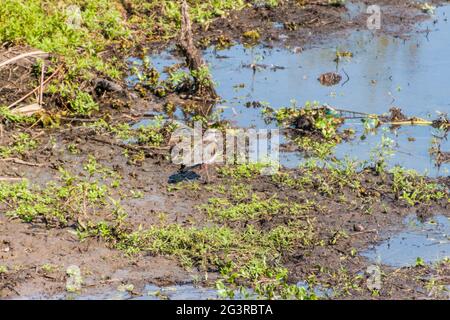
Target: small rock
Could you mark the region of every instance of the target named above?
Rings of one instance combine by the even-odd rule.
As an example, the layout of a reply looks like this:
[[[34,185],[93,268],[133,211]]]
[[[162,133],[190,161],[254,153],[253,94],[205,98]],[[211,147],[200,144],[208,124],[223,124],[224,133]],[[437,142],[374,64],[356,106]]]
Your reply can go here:
[[[361,232],[365,230],[365,228],[360,224],[354,224],[353,229],[355,232]]]

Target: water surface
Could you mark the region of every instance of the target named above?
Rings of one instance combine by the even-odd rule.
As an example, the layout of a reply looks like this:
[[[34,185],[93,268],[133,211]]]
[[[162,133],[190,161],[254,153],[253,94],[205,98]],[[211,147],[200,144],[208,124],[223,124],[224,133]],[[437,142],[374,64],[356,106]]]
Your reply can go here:
[[[406,40],[366,30],[350,32],[347,37],[331,39],[326,43],[301,50],[297,48],[271,48],[260,46],[249,48],[239,45],[219,51],[212,47],[204,51],[204,57],[209,65],[219,94],[225,100],[215,108],[221,111],[221,117],[240,127],[266,128],[275,126],[266,124],[259,108],[247,108],[246,103],[254,101],[265,102],[275,109],[289,106],[294,99],[301,106],[307,101],[318,101],[337,108],[372,114],[384,114],[393,106],[401,108],[406,115],[418,117],[428,120],[436,119],[440,113],[450,112],[449,84],[450,60],[450,24],[446,21],[450,11],[450,6],[438,7],[432,19],[417,26],[417,30]],[[442,137],[442,133],[429,126],[404,126],[387,133],[395,142],[395,155],[389,161],[390,166],[401,165],[431,176],[446,176],[450,167],[449,163],[438,167],[429,153],[433,137]],[[382,129],[364,140],[356,139],[338,146],[335,153],[339,157],[348,156],[362,160],[370,160],[370,152],[380,143]],[[151,55],[151,62],[162,72],[164,67],[182,61],[167,52]],[[343,78],[340,84],[330,87],[322,86],[317,79],[324,72],[339,72]],[[302,155],[297,153],[282,154],[281,164],[295,168],[302,160]],[[353,58],[344,58],[336,63],[336,50],[353,52]],[[346,126],[354,128],[358,133],[362,133],[364,127],[359,120],[347,122]],[[350,15],[355,16],[361,11],[365,11],[365,6],[351,6]],[[450,151],[450,144],[447,139],[439,139],[442,151]],[[252,64],[261,65],[255,69],[249,68]]]

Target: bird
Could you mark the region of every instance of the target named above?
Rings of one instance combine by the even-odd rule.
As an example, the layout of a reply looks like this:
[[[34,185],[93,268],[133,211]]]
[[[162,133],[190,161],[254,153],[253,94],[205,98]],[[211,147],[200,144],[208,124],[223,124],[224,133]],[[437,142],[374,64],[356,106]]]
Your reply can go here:
[[[190,180],[197,179],[203,175],[207,179],[203,180],[205,184],[209,184],[211,180],[209,172],[209,167],[214,164],[221,161],[223,154],[221,154],[219,145],[223,142],[222,135],[219,131],[206,131],[201,138],[194,142],[191,151],[190,159],[194,159],[193,163],[181,163],[176,175],[170,176],[169,181],[175,182],[181,180]],[[193,170],[200,169],[201,175],[197,175]],[[176,146],[174,145],[171,150]],[[217,136],[220,135],[220,138]]]

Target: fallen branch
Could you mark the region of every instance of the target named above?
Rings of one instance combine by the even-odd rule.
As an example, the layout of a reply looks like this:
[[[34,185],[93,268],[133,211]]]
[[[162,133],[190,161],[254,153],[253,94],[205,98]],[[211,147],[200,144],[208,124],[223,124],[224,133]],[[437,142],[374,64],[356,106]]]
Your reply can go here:
[[[44,81],[45,63],[42,63],[41,70],[40,82],[39,97],[38,103],[42,108],[43,102],[43,97],[44,85]]]
[[[366,230],[352,233],[351,235],[350,233],[350,236],[354,236],[362,234],[373,233],[377,233],[379,232],[375,229],[370,229],[372,230]]]
[[[0,182],[17,182],[25,180],[25,178],[8,177],[0,177]]]
[[[150,155],[155,155],[154,151],[157,150],[170,150],[170,147],[155,147],[135,146],[123,143],[119,143],[117,142],[100,139],[93,137],[89,137],[89,139],[97,142],[106,144],[119,147],[125,149],[131,150],[136,152],[145,151],[150,153]]]
[[[18,164],[30,166],[36,167],[40,167],[44,166],[43,164],[33,163],[21,160],[22,159],[14,158],[6,158],[4,159],[0,159],[0,161],[7,162],[12,162]]]
[[[45,52],[41,51],[32,51],[34,52],[30,52],[22,54],[12,58],[0,63],[0,68],[8,64],[14,63],[14,62],[22,59],[28,57],[32,56],[49,55]]]
[[[18,114],[27,116],[31,116],[35,114],[36,113],[43,111],[42,105],[34,103],[36,104],[33,104],[17,108],[13,109],[12,112],[14,114]]]

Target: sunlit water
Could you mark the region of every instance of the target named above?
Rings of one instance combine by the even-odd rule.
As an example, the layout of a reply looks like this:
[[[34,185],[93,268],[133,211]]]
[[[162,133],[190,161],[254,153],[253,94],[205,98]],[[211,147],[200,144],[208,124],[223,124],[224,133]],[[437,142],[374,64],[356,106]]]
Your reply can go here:
[[[377,263],[394,266],[395,267],[414,266],[418,258],[422,260],[426,263],[434,263],[450,257],[450,221],[448,217],[442,215],[438,215],[424,222],[417,219],[415,215],[411,215],[406,218],[404,222],[406,230],[391,237],[385,241],[362,253],[362,255]]]
[[[225,100],[215,108],[222,111],[221,116],[237,126],[261,128],[274,127],[265,123],[260,109],[246,108],[245,103],[255,101],[266,102],[275,109],[288,106],[293,99],[301,106],[307,101],[318,101],[337,108],[372,114],[386,114],[392,106],[400,107],[406,115],[418,117],[428,120],[436,119],[439,112],[450,112],[449,84],[450,60],[450,24],[446,21],[450,11],[450,6],[437,8],[434,18],[420,24],[408,40],[404,40],[363,30],[349,33],[347,37],[331,39],[326,43],[300,51],[296,48],[284,49],[261,46],[250,48],[239,45],[217,52],[213,47],[204,51],[204,57],[209,65],[219,94]],[[442,134],[429,126],[404,126],[386,134],[395,141],[395,154],[389,161],[390,166],[399,165],[433,176],[448,175],[450,164],[444,164],[439,168],[429,153],[432,139]],[[339,157],[348,156],[362,160],[370,160],[370,152],[379,144],[382,133],[381,129],[363,141],[358,138],[338,146],[335,153]],[[161,71],[164,67],[181,61],[167,52],[151,56],[152,63]],[[339,72],[343,78],[340,84],[330,87],[322,86],[317,79],[324,72]],[[286,153],[281,156],[281,164],[290,167],[296,167],[303,157],[297,153]],[[353,58],[344,58],[338,63],[334,62],[337,50],[353,52]],[[363,126],[359,120],[347,121],[346,125],[362,134]],[[445,138],[441,142],[441,151],[450,151],[450,143]],[[247,66],[253,63],[268,66],[255,71]],[[355,10],[365,10],[364,6],[355,6],[350,15],[356,15]]]

